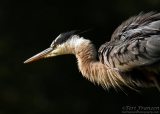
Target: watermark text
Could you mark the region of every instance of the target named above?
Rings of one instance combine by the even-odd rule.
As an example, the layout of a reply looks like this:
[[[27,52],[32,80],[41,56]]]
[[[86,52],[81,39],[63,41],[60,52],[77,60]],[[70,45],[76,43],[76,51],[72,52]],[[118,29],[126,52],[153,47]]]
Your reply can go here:
[[[122,113],[135,114],[159,114],[160,107],[158,106],[133,106],[127,105],[129,106],[123,106],[122,109]]]

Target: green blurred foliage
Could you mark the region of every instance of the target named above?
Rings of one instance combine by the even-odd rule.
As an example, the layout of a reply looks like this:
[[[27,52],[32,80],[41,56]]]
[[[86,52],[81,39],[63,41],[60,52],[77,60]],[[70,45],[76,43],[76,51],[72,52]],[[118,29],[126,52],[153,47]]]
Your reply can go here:
[[[37,0],[18,1],[7,0],[1,1],[0,8],[0,24],[1,28],[0,33],[0,53],[1,57],[0,72],[0,114],[53,114],[51,113],[60,114],[66,113],[81,114],[102,114],[106,113],[113,114],[117,113],[118,114],[122,112],[122,106],[160,106],[160,92],[155,88],[144,89],[138,88],[141,92],[141,94],[127,88],[125,88],[127,95],[120,91],[116,92],[112,87],[109,91],[105,91],[102,87],[93,84],[84,78],[78,70],[75,57],[72,55],[66,55],[53,58],[39,60],[29,64],[23,64],[23,61],[48,47],[52,41],[62,32],[73,30],[86,30],[91,28],[95,29],[83,34],[84,37],[92,40],[98,50],[99,46],[109,40],[111,35],[116,27],[131,16],[139,14],[141,12],[160,11],[160,0],[119,0],[115,1],[107,0],[56,0]]]

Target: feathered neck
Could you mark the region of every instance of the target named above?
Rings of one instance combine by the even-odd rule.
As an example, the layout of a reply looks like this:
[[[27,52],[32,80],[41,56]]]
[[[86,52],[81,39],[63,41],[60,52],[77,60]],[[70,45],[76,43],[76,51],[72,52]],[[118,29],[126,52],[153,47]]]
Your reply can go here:
[[[96,57],[97,55],[95,47],[90,40],[85,39],[78,36],[72,36],[77,38],[71,39],[74,40],[74,43],[70,43],[70,47],[72,47],[72,49],[74,49],[73,53],[74,54],[75,54],[78,61],[78,65],[79,69],[84,77],[85,77],[91,81],[91,82],[99,84],[103,86],[103,87],[108,89],[111,85],[112,86],[116,89],[117,86],[120,87],[120,84],[126,85],[124,81],[120,75],[114,70],[106,66],[100,62],[96,60]],[[75,47],[73,48],[72,46],[74,46]]]

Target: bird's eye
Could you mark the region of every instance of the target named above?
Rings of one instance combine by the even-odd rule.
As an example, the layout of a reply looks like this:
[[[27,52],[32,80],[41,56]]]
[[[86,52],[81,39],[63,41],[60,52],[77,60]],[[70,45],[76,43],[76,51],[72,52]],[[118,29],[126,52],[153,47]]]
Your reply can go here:
[[[51,45],[52,50],[53,49],[55,49],[59,46],[56,44],[55,44]]]
[[[55,49],[59,46],[57,45],[58,44],[54,45],[54,49]]]

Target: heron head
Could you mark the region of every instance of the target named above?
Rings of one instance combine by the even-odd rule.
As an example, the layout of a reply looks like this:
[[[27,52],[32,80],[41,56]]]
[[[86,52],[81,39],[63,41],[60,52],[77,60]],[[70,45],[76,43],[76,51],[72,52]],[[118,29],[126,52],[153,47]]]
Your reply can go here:
[[[72,31],[70,32],[62,33],[51,43],[50,47],[43,51],[30,58],[23,63],[27,63],[43,58],[51,57],[64,54],[72,54],[74,49],[70,49],[74,47],[73,45],[75,45],[76,40],[74,40],[80,37],[76,35],[73,34],[77,31]]]

